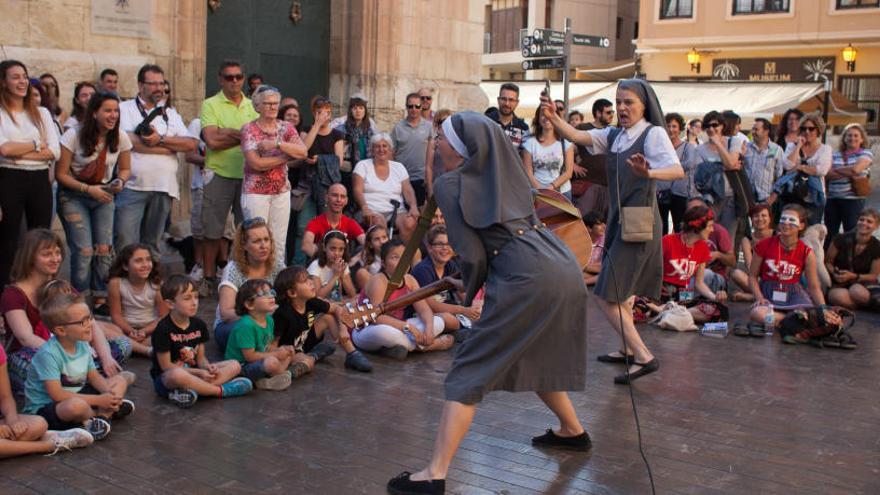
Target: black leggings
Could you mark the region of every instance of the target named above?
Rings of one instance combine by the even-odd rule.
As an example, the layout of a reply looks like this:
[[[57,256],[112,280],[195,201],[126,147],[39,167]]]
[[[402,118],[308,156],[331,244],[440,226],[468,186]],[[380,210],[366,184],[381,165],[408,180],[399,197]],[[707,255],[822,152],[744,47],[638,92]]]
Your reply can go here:
[[[22,218],[26,219],[28,230],[41,227],[49,229],[52,216],[52,190],[48,178],[48,170],[29,171],[6,168],[0,168],[0,208],[2,208],[2,220],[0,220],[0,286],[5,286],[9,281],[10,270],[20,238]]]

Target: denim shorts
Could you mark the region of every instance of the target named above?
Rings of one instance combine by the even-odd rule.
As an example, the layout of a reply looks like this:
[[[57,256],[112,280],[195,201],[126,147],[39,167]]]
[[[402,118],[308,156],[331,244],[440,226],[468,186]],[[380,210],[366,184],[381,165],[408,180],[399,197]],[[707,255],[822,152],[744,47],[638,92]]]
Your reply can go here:
[[[253,381],[255,381],[262,378],[266,378],[268,375],[265,370],[262,358],[261,360],[249,363],[243,364],[241,368],[240,376],[245,377]]]

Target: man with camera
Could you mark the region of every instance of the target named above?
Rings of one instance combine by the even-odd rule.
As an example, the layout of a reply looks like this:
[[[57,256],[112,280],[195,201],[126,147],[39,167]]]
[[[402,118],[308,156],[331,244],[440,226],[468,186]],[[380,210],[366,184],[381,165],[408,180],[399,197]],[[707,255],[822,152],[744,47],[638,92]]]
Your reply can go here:
[[[164,72],[158,65],[146,64],[138,72],[138,93],[136,97],[120,104],[120,129],[127,133],[133,145],[131,156],[131,177],[117,197],[114,223],[115,245],[118,250],[127,245],[139,242],[145,243],[158,252],[159,244],[171,207],[172,199],[180,197],[177,176],[178,162],[176,153],[193,151],[198,143],[197,139],[190,135],[180,116],[174,109],[161,107],[159,103],[165,98],[164,84],[165,80]]]

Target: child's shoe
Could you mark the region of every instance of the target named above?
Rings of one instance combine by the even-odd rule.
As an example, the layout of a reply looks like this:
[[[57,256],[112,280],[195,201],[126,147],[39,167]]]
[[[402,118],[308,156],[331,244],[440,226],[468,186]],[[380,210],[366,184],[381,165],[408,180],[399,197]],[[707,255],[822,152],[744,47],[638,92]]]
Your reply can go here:
[[[123,399],[120,405],[118,410],[114,412],[111,418],[115,420],[123,418],[131,414],[135,410],[135,406],[133,401],[127,399]]]
[[[255,384],[258,389],[274,391],[280,391],[290,387],[292,380],[292,375],[290,371],[286,371],[277,375],[270,377],[258,379]]]
[[[324,340],[313,347],[311,351],[308,354],[314,358],[316,362],[320,361],[328,357],[334,353],[336,348],[332,341],[328,340]]]
[[[348,368],[363,372],[368,372],[372,371],[372,366],[368,359],[360,351],[356,350],[347,355],[345,359],[344,366]]]
[[[238,377],[226,383],[221,386],[222,391],[221,398],[226,398],[246,395],[253,390],[254,386],[252,381],[245,377]]]
[[[304,375],[309,374],[310,370],[309,366],[303,362],[297,362],[292,365],[289,371],[292,379],[297,379]]]
[[[93,436],[96,441],[104,440],[110,433],[111,429],[111,425],[109,421],[98,416],[91,418],[85,422],[85,430]]]
[[[176,389],[168,393],[168,399],[179,408],[183,409],[187,409],[193,406],[198,401],[198,393],[191,389]]]
[[[82,428],[75,428],[67,430],[61,431],[48,430],[43,438],[54,443],[54,450],[46,456],[53,456],[60,451],[69,451],[75,448],[85,447],[94,443],[95,439],[89,432]]]
[[[119,375],[123,377],[125,380],[128,386],[129,386],[133,385],[136,380],[136,374],[130,371],[126,370],[119,372]]]

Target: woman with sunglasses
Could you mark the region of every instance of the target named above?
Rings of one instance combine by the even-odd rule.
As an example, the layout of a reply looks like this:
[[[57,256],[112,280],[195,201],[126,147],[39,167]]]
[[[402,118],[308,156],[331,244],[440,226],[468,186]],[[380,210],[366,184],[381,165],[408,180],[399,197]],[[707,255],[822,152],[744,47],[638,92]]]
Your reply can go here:
[[[281,95],[277,89],[270,86],[262,85],[255,90],[251,100],[260,117],[244,125],[241,129],[241,144],[245,162],[241,201],[244,218],[262,217],[266,219],[274,237],[278,239],[286,239],[290,215],[290,185],[287,172],[289,160],[307,158],[307,149],[293,125],[277,118]],[[284,244],[279,244],[278,255],[284,260]]]
[[[777,326],[787,311],[804,307],[825,305],[825,300],[819,280],[817,269],[817,259],[815,254],[800,238],[807,227],[807,210],[799,205],[791,204],[783,207],[777,229],[777,235],[759,241],[755,246],[750,267],[749,284],[756,301],[750,315],[753,325],[769,324]],[[806,276],[807,288],[801,282],[802,274]],[[768,318],[768,311],[773,313],[772,318]]]
[[[249,279],[265,279],[272,283],[278,274],[285,268],[282,257],[277,255],[274,237],[265,219],[260,217],[244,220],[236,229],[231,258],[224,269],[218,291],[219,295],[214,325],[215,339],[221,352],[225,352],[226,344],[232,330],[239,318],[236,312],[236,298],[238,290]]]
[[[810,194],[806,197],[798,198],[797,202],[809,211],[808,225],[821,223],[826,199],[824,178],[831,168],[833,153],[831,146],[822,143],[821,138],[825,129],[825,123],[818,114],[812,113],[803,116],[800,121],[798,141],[788,143],[784,153],[783,167],[790,175],[804,174],[809,178],[815,178],[810,186]]]
[[[743,135],[735,131],[735,122],[730,119],[725,119],[723,114],[716,111],[710,111],[703,118],[703,127],[708,141],[697,148],[697,163],[704,163],[709,162],[720,163],[724,171],[734,171],[742,168],[741,157],[745,149],[747,138]],[[712,206],[718,223],[726,228],[731,237],[736,237],[739,219],[736,208],[736,198],[735,191],[725,175],[723,177],[724,191],[714,191]],[[716,194],[722,197],[714,197]]]

